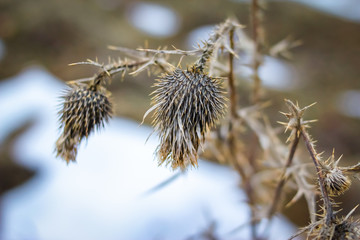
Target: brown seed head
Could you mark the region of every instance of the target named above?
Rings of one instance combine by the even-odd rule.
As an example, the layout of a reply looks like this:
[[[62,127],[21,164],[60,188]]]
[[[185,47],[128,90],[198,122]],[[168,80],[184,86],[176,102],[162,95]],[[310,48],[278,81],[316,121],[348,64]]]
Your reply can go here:
[[[329,170],[325,172],[324,184],[330,196],[338,196],[342,194],[350,188],[351,182],[348,176],[344,175],[342,171],[338,168],[336,167],[334,168]]]
[[[338,163],[339,163],[342,157],[341,155],[336,161],[335,158],[335,150],[333,150],[332,154],[327,160],[323,161],[320,162],[321,167],[323,172],[324,172],[324,184],[327,191],[330,196],[338,196],[342,194],[350,188],[351,182],[350,178],[345,174],[344,170],[340,167],[338,167]]]
[[[59,156],[68,162],[71,161],[75,161],[77,153],[77,149],[78,145],[85,136],[86,139],[95,128],[97,129],[104,126],[104,123],[112,116],[112,105],[105,90],[99,90],[92,86],[88,87],[74,87],[67,91],[63,97],[64,102],[63,102],[61,111],[59,112],[60,116],[60,127],[63,127],[63,132],[57,141],[56,148],[57,156]]]
[[[308,239],[325,240],[360,240],[360,226],[358,221],[353,221],[351,217],[348,216],[344,218],[336,218],[328,225],[324,224],[324,221],[319,221],[313,225],[309,228],[310,232],[308,232]]]
[[[157,150],[160,165],[165,162],[167,164],[171,163],[173,169],[179,168],[184,169],[190,164],[197,167],[198,149],[204,138],[205,132],[210,128],[224,115],[226,106],[224,94],[219,79],[212,78],[193,69],[184,71],[180,69],[176,69],[173,73],[162,76],[155,85],[157,89],[153,92],[154,96],[153,98],[154,118],[153,123],[160,136],[160,144]]]
[[[333,236],[331,239],[334,240],[359,240],[360,238],[360,226],[358,222],[352,222],[348,220],[346,221],[344,221],[339,224],[336,225],[335,228]]]

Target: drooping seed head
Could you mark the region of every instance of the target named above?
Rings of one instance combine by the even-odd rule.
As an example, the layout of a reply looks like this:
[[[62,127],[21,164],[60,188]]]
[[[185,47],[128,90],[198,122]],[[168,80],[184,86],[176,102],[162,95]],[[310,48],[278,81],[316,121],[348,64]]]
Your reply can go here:
[[[104,126],[104,123],[112,116],[112,105],[105,90],[100,90],[91,86],[89,87],[73,87],[64,94],[62,108],[59,113],[60,115],[60,125],[63,129],[63,133],[59,138],[56,144],[57,157],[59,156],[68,162],[71,161],[75,161],[77,153],[77,147],[83,138],[87,138],[92,131],[96,128],[97,129]]]
[[[160,140],[160,144],[157,150],[159,160],[159,164],[166,163],[171,165],[173,169],[179,168],[184,169],[190,164],[197,167],[198,151],[199,147],[204,139],[205,132],[210,128],[224,115],[226,107],[224,93],[219,79],[212,78],[197,71],[176,69],[173,73],[162,76],[155,85],[157,89],[151,94],[154,94],[153,100],[154,116],[153,123],[159,134]]]

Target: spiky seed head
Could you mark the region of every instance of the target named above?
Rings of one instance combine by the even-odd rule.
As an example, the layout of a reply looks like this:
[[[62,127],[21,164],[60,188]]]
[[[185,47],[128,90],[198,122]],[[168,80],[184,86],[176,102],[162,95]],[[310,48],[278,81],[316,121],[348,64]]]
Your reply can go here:
[[[322,240],[359,240],[360,238],[360,226],[358,221],[354,221],[350,218],[351,219],[343,219],[345,218],[339,219],[337,218],[329,225],[324,224],[324,222],[321,222],[312,228],[311,227],[311,232],[308,233],[308,239],[311,235],[311,239]]]
[[[63,100],[64,98],[63,108],[60,112],[60,119],[61,123],[64,127],[65,132],[69,131],[74,134],[79,134],[81,138],[84,137],[88,137],[94,128],[98,128],[105,125],[103,124],[111,117],[112,111],[112,105],[106,93],[94,89],[90,87],[81,87],[79,88],[74,88],[64,95]]]
[[[87,87],[73,87],[64,94],[62,108],[59,113],[60,117],[60,127],[63,128],[63,132],[57,141],[56,148],[57,155],[64,159],[68,163],[71,161],[75,161],[77,153],[77,148],[79,144],[84,137],[87,138],[92,131],[96,128],[97,129],[104,126],[104,123],[112,116],[112,104],[110,102],[107,91],[99,87],[89,86]]]
[[[176,69],[170,74],[163,75],[155,85],[156,89],[153,93],[154,117],[153,124],[160,137],[160,145],[158,146],[157,153],[159,160],[159,164],[165,163],[171,165],[173,169],[179,168],[184,169],[189,165],[197,166],[198,153],[198,149],[204,139],[205,132],[210,128],[224,115],[226,107],[224,93],[219,79],[212,78],[197,71],[193,68],[192,70],[186,70]]]
[[[344,175],[342,171],[339,168],[335,167],[325,172],[324,184],[330,196],[338,196],[342,194],[350,188],[351,182],[348,176]]]
[[[324,184],[327,191],[330,196],[338,196],[342,194],[350,188],[351,182],[350,178],[346,175],[344,170],[340,167],[338,167],[338,163],[339,163],[342,157],[341,155],[336,161],[335,158],[335,151],[334,149],[331,155],[327,160],[323,161],[320,162],[320,165],[324,174]]]
[[[359,240],[360,238],[360,226],[358,222],[353,222],[349,220],[348,220],[340,223],[335,226],[334,234],[333,235],[332,240]]]

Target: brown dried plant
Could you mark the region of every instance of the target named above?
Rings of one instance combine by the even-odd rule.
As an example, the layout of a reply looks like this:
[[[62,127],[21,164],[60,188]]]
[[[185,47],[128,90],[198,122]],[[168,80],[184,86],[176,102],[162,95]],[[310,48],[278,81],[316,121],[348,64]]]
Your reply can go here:
[[[71,161],[75,161],[77,153],[77,149],[79,144],[83,138],[87,138],[94,128],[98,128],[103,127],[105,122],[112,116],[112,104],[109,98],[109,93],[104,89],[93,84],[88,85],[90,86],[70,86],[72,87],[63,94],[63,106],[59,113],[60,115],[60,127],[63,128],[63,132],[56,143],[56,149],[57,155],[64,159],[68,163]]]
[[[302,137],[309,153],[313,161],[317,175],[318,187],[320,190],[320,196],[321,202],[320,206],[321,211],[320,215],[320,220],[311,222],[309,226],[304,228],[301,232],[306,231],[308,237],[313,237],[320,240],[356,239],[360,239],[360,226],[357,221],[353,221],[350,217],[355,208],[344,218],[340,218],[336,216],[337,212],[333,209],[338,205],[331,197],[339,196],[349,189],[351,182],[348,174],[350,169],[356,169],[357,165],[348,167],[338,168],[338,162],[340,161],[341,157],[336,161],[334,159],[334,150],[330,158],[326,160],[322,160],[321,155],[315,149],[315,142],[308,133],[309,123],[314,122],[314,120],[308,120],[306,121],[302,118],[306,109],[313,105],[313,104],[303,108],[300,107],[289,100],[285,100],[291,112],[283,114],[290,120],[286,123],[281,123],[286,126],[286,130],[290,129],[291,131],[289,139],[296,139]],[[291,239],[299,234],[295,234]],[[355,173],[356,171],[351,172]]]
[[[122,47],[109,47],[128,56],[129,59],[112,60],[105,64],[90,60],[74,64],[89,64],[99,68],[100,72],[92,77],[70,82],[72,88],[64,94],[62,108],[60,112],[60,125],[63,131],[56,144],[56,154],[67,162],[75,161],[79,143],[95,129],[102,127],[112,114],[112,106],[106,85],[113,76],[120,74],[124,77],[126,73],[133,75],[146,70],[158,77],[153,86],[152,107],[144,114],[144,118],[152,113],[154,131],[159,135],[159,145],[156,151],[159,164],[170,165],[172,169],[184,171],[189,168],[198,166],[198,156],[232,166],[240,176],[240,185],[246,194],[251,213],[250,225],[252,232],[252,239],[261,239],[256,227],[259,221],[265,218],[270,219],[283,208],[294,204],[303,196],[307,203],[310,216],[310,224],[288,239],[292,239],[305,232],[308,238],[321,239],[360,239],[359,223],[351,218],[352,211],[343,218],[334,210],[338,205],[332,198],[339,196],[349,189],[353,178],[359,177],[360,163],[349,167],[338,167],[339,159],[335,160],[334,151],[327,160],[323,160],[315,148],[314,142],[307,131],[314,120],[303,120],[304,114],[313,104],[303,108],[289,100],[284,100],[289,112],[284,114],[288,122],[279,122],[285,126],[285,132],[290,132],[286,142],[289,146],[281,141],[277,127],[273,127],[264,109],[269,105],[265,96],[265,90],[261,85],[259,71],[264,55],[281,56],[290,57],[289,49],[298,46],[301,42],[286,38],[268,49],[265,45],[265,37],[263,25],[264,7],[261,0],[253,0],[251,6],[251,26],[252,38],[247,36],[236,19],[232,18],[218,25],[211,36],[195,50],[188,51],[177,49],[129,49]],[[239,102],[239,80],[235,73],[237,66],[233,60],[243,55],[252,56],[253,86],[249,90],[248,103]],[[303,156],[296,153],[301,139],[305,144],[306,148],[312,160],[311,164]],[[194,63],[182,68],[179,62],[185,57],[191,58]],[[284,203],[284,194],[289,193],[296,193],[288,203]]]
[[[213,127],[225,113],[226,108],[224,94],[221,85],[220,79],[212,78],[200,72],[198,68],[195,67],[189,70],[176,69],[170,74],[163,75],[154,86],[157,88],[153,93],[153,106],[150,110],[154,109],[154,117],[153,124],[160,137],[160,144],[157,151],[160,165],[165,162],[171,164],[172,169],[180,168],[184,170],[188,165],[197,166],[198,150],[204,139],[204,136],[208,129]]]

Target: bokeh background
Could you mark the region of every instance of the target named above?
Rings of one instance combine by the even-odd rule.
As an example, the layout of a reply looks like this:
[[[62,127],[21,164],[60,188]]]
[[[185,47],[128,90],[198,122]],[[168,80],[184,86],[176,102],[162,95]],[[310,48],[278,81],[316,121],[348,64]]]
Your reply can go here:
[[[239,0],[215,1],[199,0],[145,1],[111,0],[0,0],[0,100],[0,202],[0,239],[51,239],[77,239],[90,236],[83,233],[99,224],[94,220],[79,228],[77,235],[68,229],[76,228],[75,222],[84,221],[84,214],[71,214],[91,198],[88,208],[83,208],[84,212],[101,204],[96,213],[91,212],[88,217],[105,223],[103,229],[111,225],[112,233],[106,236],[100,231],[91,239],[121,239],[118,228],[132,229],[136,227],[149,231],[146,235],[122,235],[136,239],[167,239],[166,231],[150,231],[162,224],[166,227],[182,224],[177,212],[172,213],[174,224],[166,224],[168,218],[154,219],[149,212],[149,221],[155,225],[151,227],[142,215],[147,209],[162,206],[167,210],[179,198],[193,198],[184,186],[191,185],[193,173],[188,174],[187,182],[180,186],[173,186],[146,205],[132,205],[135,210],[126,214],[139,214],[127,220],[109,218],[102,210],[112,212],[103,205],[112,206],[128,195],[130,190],[121,186],[139,184],[134,197],[174,174],[167,169],[156,170],[156,164],[151,153],[156,147],[156,140],[146,145],[148,156],[134,154],[142,149],[146,136],[152,130],[146,127],[139,137],[141,147],[121,153],[116,141],[123,141],[109,130],[90,139],[83,154],[79,156],[79,165],[67,167],[52,155],[52,150],[56,137],[56,99],[64,86],[62,82],[90,76],[98,71],[88,66],[69,67],[69,63],[98,58],[100,62],[107,62],[108,56],[117,57],[119,53],[107,49],[108,45],[136,48],[146,44],[152,48],[172,46],[183,49],[191,49],[200,41],[206,39],[214,25],[231,16],[236,16],[243,25],[249,26],[249,2]],[[302,45],[292,50],[292,60],[266,58],[260,72],[266,91],[266,97],[273,102],[268,111],[271,115],[273,125],[283,117],[277,112],[285,110],[283,98],[298,100],[301,105],[318,102],[308,113],[308,117],[319,119],[310,132],[318,140],[317,149],[328,154],[335,148],[337,155],[343,154],[342,165],[354,164],[359,160],[360,102],[360,5],[357,0],[292,0],[288,1],[267,1],[263,22],[266,36],[266,45],[271,46],[289,36],[302,41]],[[116,106],[115,113],[122,118],[110,123],[112,131],[124,132],[128,128],[135,127],[122,136],[131,139],[137,130],[136,124],[125,119],[140,121],[150,104],[149,95],[154,78],[144,73],[135,77],[115,78],[110,88]],[[156,172],[147,175],[147,169],[134,165],[128,177],[125,164],[107,165],[111,169],[123,168],[120,172],[96,169],[110,159],[118,161],[137,158],[148,158],[146,166]],[[51,203],[49,209],[76,206],[65,215],[63,211],[46,214],[40,209],[47,204],[36,200],[53,185],[45,185],[46,181],[55,182],[58,190],[42,197],[52,202],[57,197],[65,198]],[[300,203],[284,212],[294,224],[305,225],[308,217],[304,212],[304,203]],[[359,184],[354,184],[351,190],[340,199],[346,212],[358,203]],[[214,214],[205,218],[202,227],[192,229],[188,235],[177,235],[180,240],[207,229],[209,222],[230,218]],[[222,173],[232,195],[236,192],[237,176],[228,168]],[[209,165],[202,181],[206,181],[219,171],[215,165]],[[95,192],[105,189],[113,201],[104,200]],[[241,194],[234,196],[232,204],[241,200]],[[98,170],[79,174],[82,168]],[[14,228],[16,224],[30,226],[26,229]],[[202,208],[207,199],[202,199],[196,206]],[[27,210],[14,211],[20,206],[28,206]],[[181,196],[173,193],[183,188]],[[113,210],[116,216],[126,213]],[[34,147],[29,142],[41,141]],[[223,205],[219,199],[213,206]],[[97,151],[97,146],[102,144],[106,146]],[[202,196],[211,196],[211,189]],[[165,200],[167,195],[171,195],[175,198]],[[95,177],[102,178],[96,185]],[[103,175],[112,176],[103,180]],[[169,231],[169,237],[176,233]],[[179,228],[177,233],[186,231]],[[247,27],[244,32],[250,33]],[[235,222],[241,220],[231,218]]]

